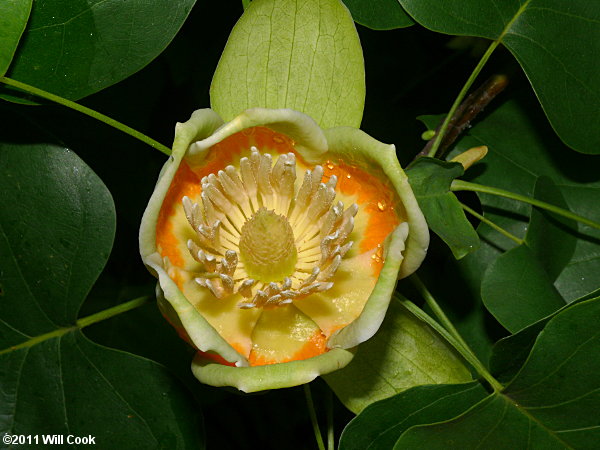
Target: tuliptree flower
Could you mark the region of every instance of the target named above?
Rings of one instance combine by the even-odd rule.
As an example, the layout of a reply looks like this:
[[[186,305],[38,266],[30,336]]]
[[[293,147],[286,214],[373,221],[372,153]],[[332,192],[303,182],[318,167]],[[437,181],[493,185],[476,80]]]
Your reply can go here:
[[[291,386],[312,381],[316,376],[344,367],[352,358],[355,347],[372,336],[380,327],[397,280],[415,271],[425,256],[429,238],[427,227],[405,175],[396,158],[394,146],[381,143],[356,128],[342,127],[322,130],[310,117],[290,109],[249,109],[226,124],[212,109],[197,110],[187,122],[177,124],[172,155],[164,166],[139,229],[142,260],[158,278],[157,297],[162,313],[197,351],[191,368],[199,381],[216,386],[233,386],[247,392]]]

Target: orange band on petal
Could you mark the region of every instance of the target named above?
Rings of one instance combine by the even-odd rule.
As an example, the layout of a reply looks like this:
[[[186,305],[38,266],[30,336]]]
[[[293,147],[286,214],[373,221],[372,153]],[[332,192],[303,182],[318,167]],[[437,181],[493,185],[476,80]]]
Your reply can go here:
[[[360,253],[365,253],[377,247],[377,250],[373,256],[372,267],[373,265],[377,277],[384,263],[382,243],[385,239],[401,222],[396,205],[398,204],[391,187],[375,176],[358,168],[346,164],[342,162],[336,163],[327,161],[324,166],[324,179],[328,180],[334,174],[338,179],[337,188],[342,194],[356,197],[356,201],[364,212],[369,216],[367,229],[365,234],[360,241]],[[400,214],[404,215],[403,209]]]
[[[162,256],[169,258],[171,264],[181,267],[183,264],[183,257],[180,252],[178,244],[180,239],[173,233],[173,226],[170,220],[175,213],[175,206],[181,203],[182,196],[188,196],[194,198],[200,194],[201,188],[199,179],[184,161],[182,161],[176,173],[162,204],[157,223],[156,234],[156,244]]]
[[[269,153],[274,151],[280,154],[292,152],[299,156],[296,152],[294,146],[294,141],[288,137],[265,127],[252,127],[236,133],[224,139],[220,142],[211,147],[208,154],[200,167],[193,169],[199,179],[212,173],[216,173],[235,161],[240,158],[242,152],[248,152],[253,145],[263,152]]]
[[[224,358],[217,354],[199,351],[198,354],[202,356],[204,358],[212,361],[219,364],[228,366],[233,367],[235,367],[235,364],[228,361],[224,359]]]

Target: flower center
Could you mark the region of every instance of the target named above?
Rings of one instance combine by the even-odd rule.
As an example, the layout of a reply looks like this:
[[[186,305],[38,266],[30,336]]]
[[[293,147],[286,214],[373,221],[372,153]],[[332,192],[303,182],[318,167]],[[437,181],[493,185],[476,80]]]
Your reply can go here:
[[[274,166],[270,154],[262,154],[253,146],[248,157],[241,158],[238,169],[231,165],[202,179],[201,204],[195,203],[188,197],[183,197],[182,202],[186,217],[195,233],[195,239],[188,240],[187,246],[193,258],[202,265],[203,271],[194,279],[198,285],[209,290],[218,299],[239,293],[245,300],[237,305],[241,308],[268,308],[282,306],[312,294],[330,289],[334,285],[332,280],[344,257],[354,243],[348,239],[353,228],[358,206],[353,204],[345,210],[342,201],[335,202],[337,177],[331,176],[326,183],[322,183],[323,167],[316,165],[313,170],[306,170],[301,186],[296,187],[296,162],[294,153],[280,155]]]
[[[293,231],[286,217],[265,208],[261,208],[242,226],[239,247],[240,259],[244,265],[248,276],[265,282],[280,281],[292,274],[294,271],[297,260],[297,250],[295,245]]]

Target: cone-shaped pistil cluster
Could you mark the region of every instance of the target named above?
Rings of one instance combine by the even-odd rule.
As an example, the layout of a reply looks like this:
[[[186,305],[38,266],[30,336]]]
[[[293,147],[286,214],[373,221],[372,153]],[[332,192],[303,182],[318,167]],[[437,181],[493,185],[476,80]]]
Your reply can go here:
[[[353,228],[358,206],[353,204],[345,210],[342,201],[335,202],[337,177],[333,176],[326,183],[322,183],[323,168],[318,166],[306,171],[300,187],[296,189],[296,162],[294,153],[280,155],[274,166],[270,153],[262,154],[253,146],[250,156],[241,158],[238,169],[231,165],[202,179],[201,203],[194,203],[189,197],[183,197],[182,202],[187,218],[197,237],[188,241],[187,245],[192,257],[203,265],[204,272],[194,280],[198,285],[208,289],[219,299],[238,293],[244,298],[239,308],[274,307],[285,305],[314,293],[330,289],[333,285],[333,279],[342,259],[353,244],[347,239]]]

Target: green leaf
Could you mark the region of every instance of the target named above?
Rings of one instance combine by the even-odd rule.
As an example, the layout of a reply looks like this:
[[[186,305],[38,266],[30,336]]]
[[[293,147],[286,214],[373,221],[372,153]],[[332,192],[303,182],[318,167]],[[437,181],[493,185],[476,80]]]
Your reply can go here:
[[[115,209],[110,193],[89,167],[70,150],[49,144],[29,145],[0,144],[0,190],[3,194],[3,206],[0,210],[0,283],[3,295],[0,305],[0,349],[17,344],[28,338],[74,324],[80,306],[105,264],[111,250],[115,229]]]
[[[387,450],[393,447],[400,435],[413,426],[425,423],[439,422],[453,418],[484,398],[488,394],[479,382],[473,382],[469,384],[417,386],[388,399],[382,400],[367,407],[345,427],[340,439],[340,450]]]
[[[46,0],[34,2],[30,21],[8,75],[10,77],[52,93],[73,100],[86,96],[121,81],[141,69],[160,54],[171,41],[185,20],[196,0],[131,0],[126,2],[117,0]]]
[[[232,31],[214,75],[210,92],[212,108],[219,113],[225,121],[229,121],[248,108],[258,107],[273,108],[290,108],[310,115],[323,129],[338,126],[352,126],[358,128],[361,122],[365,96],[364,64],[360,42],[350,14],[339,0],[309,0],[302,2],[291,0],[256,0],[251,3]]]
[[[200,418],[195,404],[188,397],[177,381],[161,366],[151,361],[94,344],[77,331],[54,339],[47,340],[35,346],[0,355],[0,383],[3,388],[0,393],[0,434],[55,435],[94,436],[98,448],[199,448],[202,444],[199,434]]]
[[[327,382],[347,408],[357,413],[373,402],[387,398],[412,387],[427,384],[442,384],[466,382],[471,380],[470,372],[463,364],[462,360],[452,348],[428,325],[416,318],[396,301],[392,301],[382,326],[374,337],[359,346],[356,356],[345,368],[324,376]]]
[[[505,394],[520,405],[525,410],[548,428],[560,434],[561,439],[578,448],[590,448],[597,444],[600,433],[600,343],[600,334],[598,330],[598,324],[600,320],[600,299],[593,299],[574,305],[550,320],[538,338],[527,361],[517,376],[505,390]]]
[[[502,393],[493,394],[465,413],[452,420],[438,424],[415,427],[403,434],[394,448],[418,448],[417,443],[427,442],[428,448],[470,448],[477,445],[482,448],[521,448],[526,441],[531,448],[596,448],[600,433],[600,333],[597,326],[600,316],[600,299],[585,301],[568,308],[550,320],[538,338],[527,360],[516,377]]]
[[[597,199],[600,194],[600,173],[597,169],[598,157],[564,152],[564,146],[553,136],[532,96],[526,96],[518,101],[510,100],[501,105],[469,130],[469,135],[462,138],[457,146],[456,153],[475,146],[487,145],[489,150],[481,167],[486,170],[468,171],[465,178],[471,177],[470,181],[496,187],[527,196],[532,197],[538,177],[543,176],[552,179],[560,191],[566,206],[570,211],[600,223],[600,210],[597,206]],[[600,287],[600,271],[596,270],[600,262],[600,230],[578,223],[577,228],[577,240],[574,252],[566,265],[554,282],[554,286],[568,303]],[[526,220],[531,214],[531,206],[521,202],[486,194],[478,194],[486,217],[519,237],[523,237],[528,226]],[[515,243],[484,226],[479,225],[479,234],[500,250],[507,250],[514,247]],[[542,232],[540,239],[544,246],[544,236]],[[562,240],[567,237],[568,232],[562,234]],[[557,223],[557,229],[565,227]]]
[[[420,24],[434,31],[450,34],[478,36],[500,41],[511,51],[523,68],[536,93],[555,131],[567,145],[583,153],[600,153],[600,136],[597,132],[600,125],[600,82],[596,55],[600,54],[600,3],[587,0],[574,0],[567,2],[560,0],[509,0],[501,2],[490,0],[447,0],[441,8],[438,3],[419,0],[399,0],[404,9]]]
[[[549,434],[545,428],[533,419],[524,414],[508,399],[498,394],[493,394],[465,413],[452,420],[433,425],[423,425],[412,428],[402,435],[396,443],[394,450],[418,448],[423,442],[427,442],[428,450],[455,448],[484,448],[505,449],[522,448],[525,443],[533,448],[554,449],[562,449],[567,448],[559,439]]]
[[[358,23],[369,28],[376,30],[387,30],[408,27],[415,23],[403,9],[397,0],[373,0],[366,2],[359,0],[343,0],[350,11],[354,20]]]
[[[494,346],[489,362],[490,369],[492,373],[499,381],[507,383],[512,380],[520,368],[525,362],[535,342],[535,340],[546,324],[551,318],[568,308],[583,301],[591,299],[600,299],[600,289],[564,306],[558,311],[540,320],[512,335],[499,340]]]
[[[80,306],[108,259],[115,230],[115,209],[110,193],[101,181],[84,162],[68,149],[48,144],[26,145],[0,144],[0,191],[4,193],[0,214],[0,364],[0,434],[95,436],[99,447],[138,448],[140,444],[146,448],[198,448],[200,444],[196,406],[187,393],[163,367],[151,361],[102,347],[87,340],[79,331],[89,319],[76,320]]]
[[[478,248],[479,244],[479,237],[467,219],[457,198],[450,190],[452,180],[464,174],[463,166],[459,163],[451,163],[429,158],[423,157],[416,160],[406,172],[420,207],[426,218],[428,225],[436,234],[442,238],[451,249],[456,259],[459,259]]]
[[[572,230],[576,228],[576,222],[563,218],[557,218],[534,208],[524,244],[510,250],[492,263],[486,272],[482,281],[481,290],[484,303],[490,312],[509,330],[514,333],[560,309],[564,305],[564,301],[552,283],[571,259],[576,243],[576,237]],[[540,177],[535,184],[534,198],[565,208],[566,204],[559,190],[548,177]]]
[[[31,9],[33,0],[5,0],[0,5],[0,77],[5,74],[11,62],[19,41],[27,23]]]
[[[555,280],[572,258],[576,244],[577,223],[573,220],[549,213],[539,208],[533,208],[529,227],[525,239],[527,246],[532,249],[551,281]],[[562,208],[568,210],[568,207],[561,192],[550,178],[543,176],[536,181],[534,192],[534,198]]]
[[[560,295],[553,285],[543,267],[530,248],[525,245],[521,245],[497,258],[488,268],[484,276],[481,286],[481,293],[485,306],[503,326],[513,333],[518,331],[561,308],[565,303]]]

